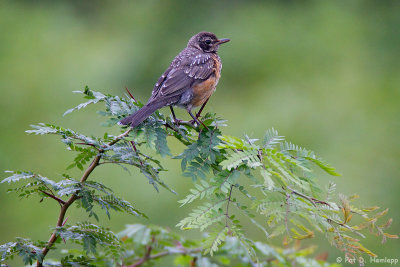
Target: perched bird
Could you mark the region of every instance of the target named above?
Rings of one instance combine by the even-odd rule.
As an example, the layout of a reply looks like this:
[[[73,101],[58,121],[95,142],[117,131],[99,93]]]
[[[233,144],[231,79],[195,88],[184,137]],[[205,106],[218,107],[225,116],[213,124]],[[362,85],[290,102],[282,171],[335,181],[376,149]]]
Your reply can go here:
[[[219,46],[231,40],[227,39],[218,39],[215,34],[208,32],[201,32],[190,38],[186,48],[181,51],[174,59],[170,65],[155,84],[152,94],[146,105],[133,114],[121,120],[118,124],[125,125],[129,125],[133,128],[137,126],[152,114],[156,110],[169,105],[173,116],[176,121],[176,118],[172,106],[178,106],[186,109],[192,118],[199,124],[198,116],[201,111],[216,88],[220,76],[222,65],[220,58],[217,53]],[[191,111],[194,107],[202,106],[198,114],[194,116]]]

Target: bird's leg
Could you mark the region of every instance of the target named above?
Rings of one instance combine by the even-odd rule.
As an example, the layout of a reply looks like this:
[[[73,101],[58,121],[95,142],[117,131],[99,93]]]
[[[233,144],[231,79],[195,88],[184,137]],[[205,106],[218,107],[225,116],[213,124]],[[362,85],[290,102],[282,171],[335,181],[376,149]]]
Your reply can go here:
[[[175,124],[179,124],[180,120],[177,119],[175,115],[174,110],[172,106],[169,106],[173,117],[174,121]]]
[[[197,112],[196,116],[197,120],[199,118],[202,111],[207,103],[209,99],[208,97],[207,99],[202,105],[198,112]],[[196,121],[194,120],[193,120],[189,122],[193,123],[192,124]]]
[[[209,99],[208,97],[207,99],[203,104],[198,112],[197,111],[196,118],[199,118],[202,111],[206,105]]]
[[[209,128],[205,125],[204,124],[204,123],[193,115],[190,109],[187,110],[187,111],[189,114],[198,125],[198,127],[201,123],[207,130]]]

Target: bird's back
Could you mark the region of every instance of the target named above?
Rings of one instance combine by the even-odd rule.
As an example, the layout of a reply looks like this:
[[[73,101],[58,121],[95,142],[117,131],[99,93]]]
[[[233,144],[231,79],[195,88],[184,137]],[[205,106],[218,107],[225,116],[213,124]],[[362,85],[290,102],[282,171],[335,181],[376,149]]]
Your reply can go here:
[[[177,105],[184,106],[191,101],[196,93],[210,96],[214,90],[219,78],[222,65],[219,56],[215,53],[206,53],[200,50],[190,47],[185,47],[174,59],[167,69],[161,76],[155,85],[148,103],[152,103],[158,101],[166,101],[166,105]],[[211,77],[210,81],[207,82],[205,88],[199,89],[198,85],[210,78]],[[193,106],[197,106],[202,100],[197,99]],[[193,93],[194,86],[198,89]],[[211,93],[205,92],[206,91],[211,91]],[[205,97],[199,97],[202,99]]]

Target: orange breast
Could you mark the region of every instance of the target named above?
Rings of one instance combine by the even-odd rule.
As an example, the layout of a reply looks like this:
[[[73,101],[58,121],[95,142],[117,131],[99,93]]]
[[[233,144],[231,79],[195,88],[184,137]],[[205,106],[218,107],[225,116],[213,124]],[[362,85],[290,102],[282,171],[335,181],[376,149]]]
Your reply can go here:
[[[213,74],[206,80],[194,86],[193,87],[193,98],[191,104],[195,107],[200,106],[212,95],[215,90],[220,77],[221,68],[221,64],[218,57],[219,56],[213,55],[214,63]]]
[[[202,105],[212,94],[215,90],[216,85],[218,81],[217,77],[213,74],[210,78],[194,86],[193,87],[193,97],[192,102],[191,104],[195,107]]]

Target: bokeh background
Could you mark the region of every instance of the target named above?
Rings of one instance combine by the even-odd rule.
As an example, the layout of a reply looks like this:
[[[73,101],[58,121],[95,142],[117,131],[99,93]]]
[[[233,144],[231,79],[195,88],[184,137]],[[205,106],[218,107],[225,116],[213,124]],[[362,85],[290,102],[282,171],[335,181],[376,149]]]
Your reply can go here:
[[[340,178],[321,176],[321,184],[333,179],[338,185],[338,191],[347,194],[359,193],[359,205],[364,206],[376,205],[390,208],[390,216],[395,219],[390,233],[398,234],[400,229],[399,193],[400,189],[400,1],[160,1],[2,1],[0,3],[0,170],[31,170],[57,180],[74,157],[56,137],[29,136],[23,132],[33,123],[48,122],[72,128],[87,134],[100,134],[107,130],[118,134],[118,128],[106,129],[100,125],[101,117],[94,112],[102,106],[93,107],[62,117],[63,112],[81,101],[81,97],[70,92],[88,85],[91,89],[123,96],[125,87],[130,88],[138,99],[146,101],[156,80],[193,34],[203,30],[215,32],[220,38],[232,38],[231,42],[221,47],[220,52],[224,65],[218,89],[206,109],[228,120],[229,126],[223,131],[230,135],[260,138],[268,128],[273,127],[292,141],[313,150],[336,167],[344,175]],[[103,166],[95,170],[94,177],[113,187],[122,197],[134,203],[150,217],[149,221],[114,213],[111,221],[103,217],[103,223],[117,232],[130,223],[152,223],[170,227],[179,232],[174,226],[190,208],[178,208],[176,201],[182,198],[191,184],[190,179],[181,176],[178,160],[166,160],[166,166],[170,171],[162,178],[181,195],[176,196],[164,190],[156,193],[143,176],[134,171],[129,175],[117,167]],[[38,198],[23,200],[6,193],[7,185],[0,184],[0,243],[11,241],[17,236],[47,240],[58,215],[57,204],[52,201],[39,202]],[[390,240],[382,246],[379,239],[370,236],[364,241],[366,246],[383,258],[400,258],[399,240]],[[330,262],[341,254],[322,238],[317,238],[318,252],[328,251]],[[88,220],[85,212],[71,209],[69,222]],[[256,239],[262,237],[248,224],[248,231]],[[174,146],[173,153],[177,156],[183,147]],[[72,175],[79,177],[80,172],[73,170]],[[178,116],[187,117],[181,110]]]

